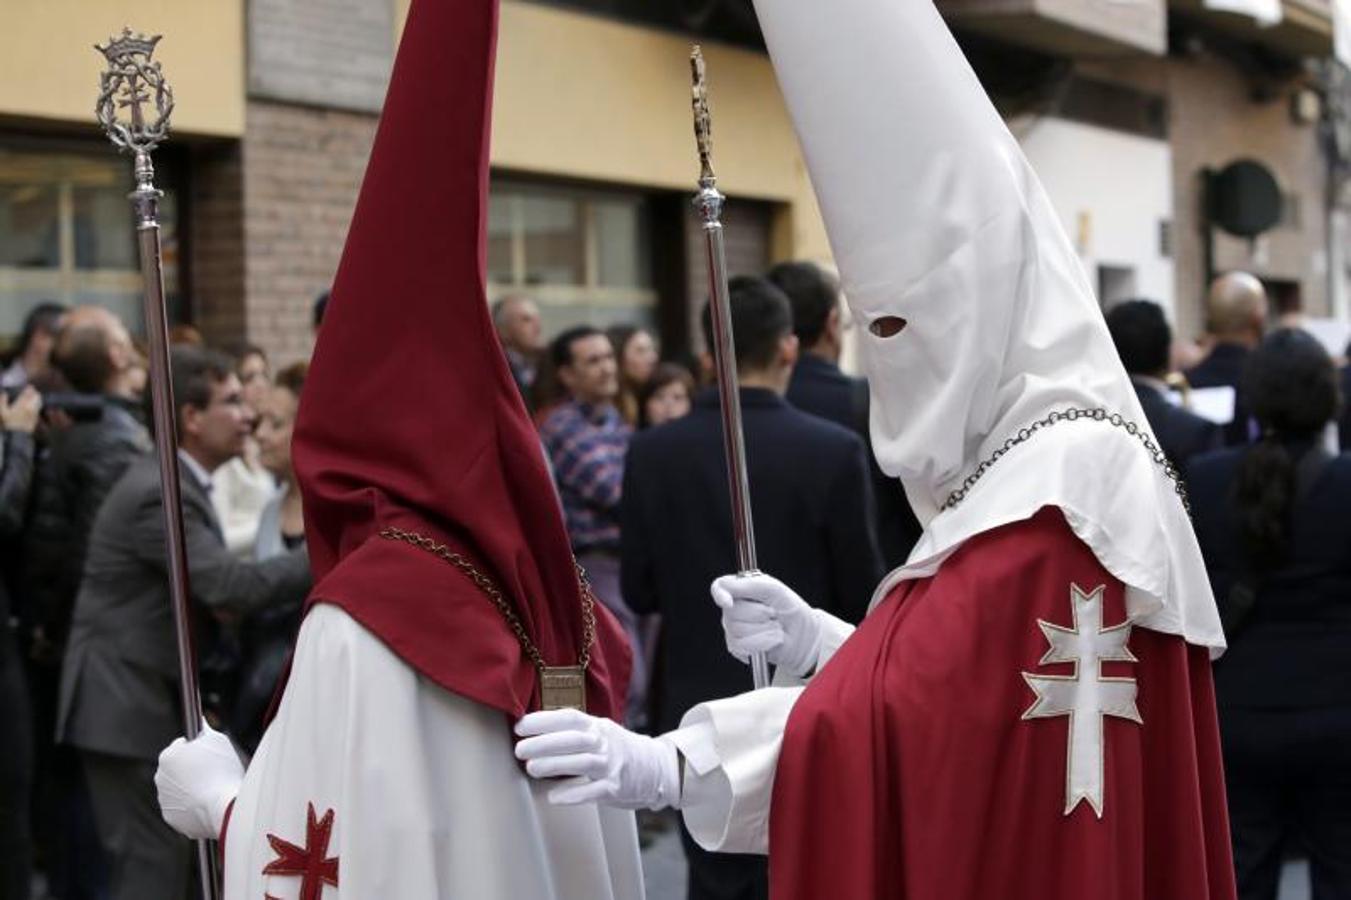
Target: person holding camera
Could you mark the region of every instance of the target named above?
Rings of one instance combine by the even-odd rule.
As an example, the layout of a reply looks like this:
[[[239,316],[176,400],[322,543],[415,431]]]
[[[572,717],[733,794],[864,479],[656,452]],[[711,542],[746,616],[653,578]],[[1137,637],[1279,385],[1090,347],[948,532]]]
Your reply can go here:
[[[8,565],[0,582],[0,724],[0,845],[0,900],[27,900],[30,888],[31,840],[29,830],[29,798],[32,785],[32,725],[26,684],[19,651],[13,632],[14,610],[9,593],[10,572]],[[0,392],[0,424],[3,428],[3,442],[0,447],[0,539],[8,552],[22,530],[31,485],[34,456],[33,436],[43,401],[32,386],[23,388],[11,403],[6,392]]]
[[[103,865],[85,787],[74,755],[53,743],[63,645],[81,578],[89,532],[105,496],[130,463],[150,450],[150,437],[138,417],[132,381],[138,357],[124,323],[103,307],[83,306],[66,313],[52,345],[52,369],[41,378],[41,386],[65,393],[45,395],[39,428],[32,491],[21,547],[24,612],[22,636],[28,652],[27,668],[35,738],[36,835],[55,894],[101,891]]]
[[[79,413],[72,413],[65,427],[49,429],[48,450],[36,474],[35,505],[26,543],[29,580],[34,591],[36,642],[55,650],[63,639],[80,580],[89,533],[106,494],[132,461],[151,450],[149,434],[133,411],[129,379],[137,355],[126,327],[116,315],[103,307],[83,306],[69,312],[57,337],[53,353],[54,366],[73,391],[83,395]]]

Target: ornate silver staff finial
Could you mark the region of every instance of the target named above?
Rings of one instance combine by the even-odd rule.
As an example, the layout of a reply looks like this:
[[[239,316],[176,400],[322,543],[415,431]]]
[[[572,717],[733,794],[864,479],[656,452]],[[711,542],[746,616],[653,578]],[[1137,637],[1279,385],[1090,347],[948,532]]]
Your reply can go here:
[[[706,227],[719,222],[726,197],[716,189],[716,177],[712,163],[712,139],[711,116],[708,102],[705,64],[700,45],[695,44],[691,52],[692,102],[694,129],[700,164],[699,191],[693,201]]]
[[[108,59],[108,68],[100,75],[100,94],[95,108],[98,120],[112,143],[120,149],[134,154],[136,187],[130,195],[141,227],[158,227],[157,204],[163,193],[154,187],[154,171],[150,153],[168,134],[170,116],[174,106],[173,93],[163,75],[160,63],[151,59],[161,35],[145,36],[124,28],[121,36],[109,39],[106,45],[94,45]],[[146,106],[153,98],[154,118],[148,120]],[[119,117],[119,110],[126,110],[126,118]]]
[[[167,136],[170,116],[174,106],[173,92],[163,77],[160,63],[151,59],[161,35],[145,36],[124,28],[121,36],[109,39],[106,45],[94,45],[107,58],[109,66],[101,75],[99,96],[96,106],[98,120],[112,142],[120,148],[132,152],[150,152]],[[144,107],[153,97],[155,118],[148,121]],[[118,117],[118,109],[127,109],[127,118],[123,120]]]
[[[711,161],[712,149],[711,118],[708,103],[705,65],[700,46],[694,45],[691,52],[692,102],[694,121],[694,128],[701,168],[699,183],[701,187],[711,187],[717,182]]]

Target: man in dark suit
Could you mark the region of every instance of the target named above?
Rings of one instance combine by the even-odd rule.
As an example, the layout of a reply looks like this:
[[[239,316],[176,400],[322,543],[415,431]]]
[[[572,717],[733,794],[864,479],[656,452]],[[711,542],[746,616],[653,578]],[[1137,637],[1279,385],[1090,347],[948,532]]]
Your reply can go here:
[[[13,622],[7,571],[0,571],[0,722],[4,723],[0,731],[0,898],[26,898],[30,896],[31,837],[29,828],[33,757],[32,726],[27,686],[22,668],[19,642],[14,639]],[[41,401],[37,391],[28,385],[10,404],[7,393],[0,391],[0,548],[8,551],[22,529],[31,486],[34,457],[33,435],[38,423]]]
[[[843,343],[839,279],[812,262],[801,261],[778,264],[769,271],[766,278],[785,293],[791,303],[795,335],[799,338],[800,354],[787,389],[786,400],[796,408],[854,431],[863,440],[871,474],[876,510],[875,526],[884,565],[890,570],[903,564],[922,530],[906,499],[900,483],[884,474],[871,453],[869,431],[869,394],[866,379],[848,377],[838,366]]]
[[[752,507],[760,565],[837,616],[858,622],[883,571],[871,528],[872,498],[863,444],[853,432],[794,409],[783,400],[797,351],[789,304],[783,293],[762,278],[735,278],[731,284],[731,303]],[[750,670],[725,652],[719,612],[708,600],[709,584],[722,572],[735,570],[736,558],[717,392],[711,389],[698,395],[689,416],[634,435],[627,458],[621,508],[621,560],[624,597],[637,612],[662,614],[657,731],[670,730],[695,703],[751,689]],[[692,899],[766,897],[765,859],[706,853],[685,835]]]
[[[188,881],[189,845],[161,820],[153,780],[158,752],[181,732],[176,645],[173,631],[157,460],[149,457],[134,462],[112,489],[95,519],[63,667],[57,725],[58,740],[78,748],[89,787],[99,835],[109,854],[112,900],[182,900]],[[260,563],[243,562],[229,552],[209,498],[210,473],[239,453],[253,421],[229,359],[210,351],[185,346],[175,350],[171,375],[178,408],[179,464],[184,528],[191,587],[196,606],[218,616],[248,611],[304,591],[310,575],[303,549]]]
[[[133,375],[136,353],[124,323],[109,310],[96,306],[80,306],[67,313],[53,343],[52,370],[44,376],[99,403],[71,422],[55,414],[39,432],[31,500],[15,571],[21,581],[29,684],[35,735],[35,835],[54,896],[94,896],[103,893],[102,857],[79,761],[73,749],[54,744],[62,657],[94,521],[107,495],[133,461],[151,452],[150,436],[141,422]]]
[[[1232,387],[1236,394],[1234,419],[1224,430],[1225,444],[1231,446],[1248,443],[1250,439],[1250,414],[1241,389],[1244,367],[1251,350],[1261,341],[1266,325],[1268,301],[1264,286],[1256,277],[1245,272],[1231,272],[1218,277],[1211,285],[1207,299],[1207,325],[1213,344],[1207,357],[1184,374],[1192,388]]]
[[[1339,372],[1339,377],[1343,402],[1338,425],[1339,445],[1342,452],[1351,452],[1351,363],[1342,367]],[[1351,347],[1347,347],[1349,353],[1351,351]]]
[[[1149,423],[1164,453],[1180,473],[1191,457],[1219,448],[1222,444],[1222,433],[1219,426],[1169,402],[1167,398],[1168,387],[1164,380],[1168,371],[1172,335],[1161,306],[1146,300],[1130,300],[1116,304],[1106,315],[1107,324],[1118,353],[1131,380]]]

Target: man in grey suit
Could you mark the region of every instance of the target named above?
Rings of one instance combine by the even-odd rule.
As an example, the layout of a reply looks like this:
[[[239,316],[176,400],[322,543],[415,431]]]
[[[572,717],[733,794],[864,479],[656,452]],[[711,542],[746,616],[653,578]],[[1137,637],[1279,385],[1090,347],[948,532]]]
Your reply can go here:
[[[188,885],[190,846],[161,820],[153,780],[158,752],[181,732],[177,686],[178,671],[170,601],[157,461],[152,456],[135,462],[112,489],[94,523],[62,672],[57,739],[78,749],[90,790],[98,832],[110,858],[111,896],[116,900],[182,900]],[[194,608],[219,616],[249,611],[308,590],[309,568],[303,549],[258,564],[237,559],[227,549],[209,497],[211,472],[239,453],[255,418],[242,399],[240,384],[227,357],[193,347],[175,348],[171,374],[176,399],[183,520]]]

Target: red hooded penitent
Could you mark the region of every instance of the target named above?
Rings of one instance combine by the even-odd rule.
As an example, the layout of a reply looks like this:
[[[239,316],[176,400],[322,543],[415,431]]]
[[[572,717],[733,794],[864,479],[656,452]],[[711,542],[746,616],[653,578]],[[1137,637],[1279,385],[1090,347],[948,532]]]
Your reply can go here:
[[[389,525],[423,534],[470,558],[502,591],[549,666],[576,665],[583,646],[582,596],[563,520],[541,449],[494,332],[485,294],[488,155],[497,0],[438,0],[413,3],[368,167],[302,400],[292,452],[305,506],[308,544],[316,581],[309,603],[334,603],[379,637],[408,664],[447,690],[518,717],[539,704],[538,674],[501,613],[466,575],[428,552],[378,536]],[[610,717],[621,715],[630,659],[623,632],[598,604],[598,630],[586,681],[589,712]]]

